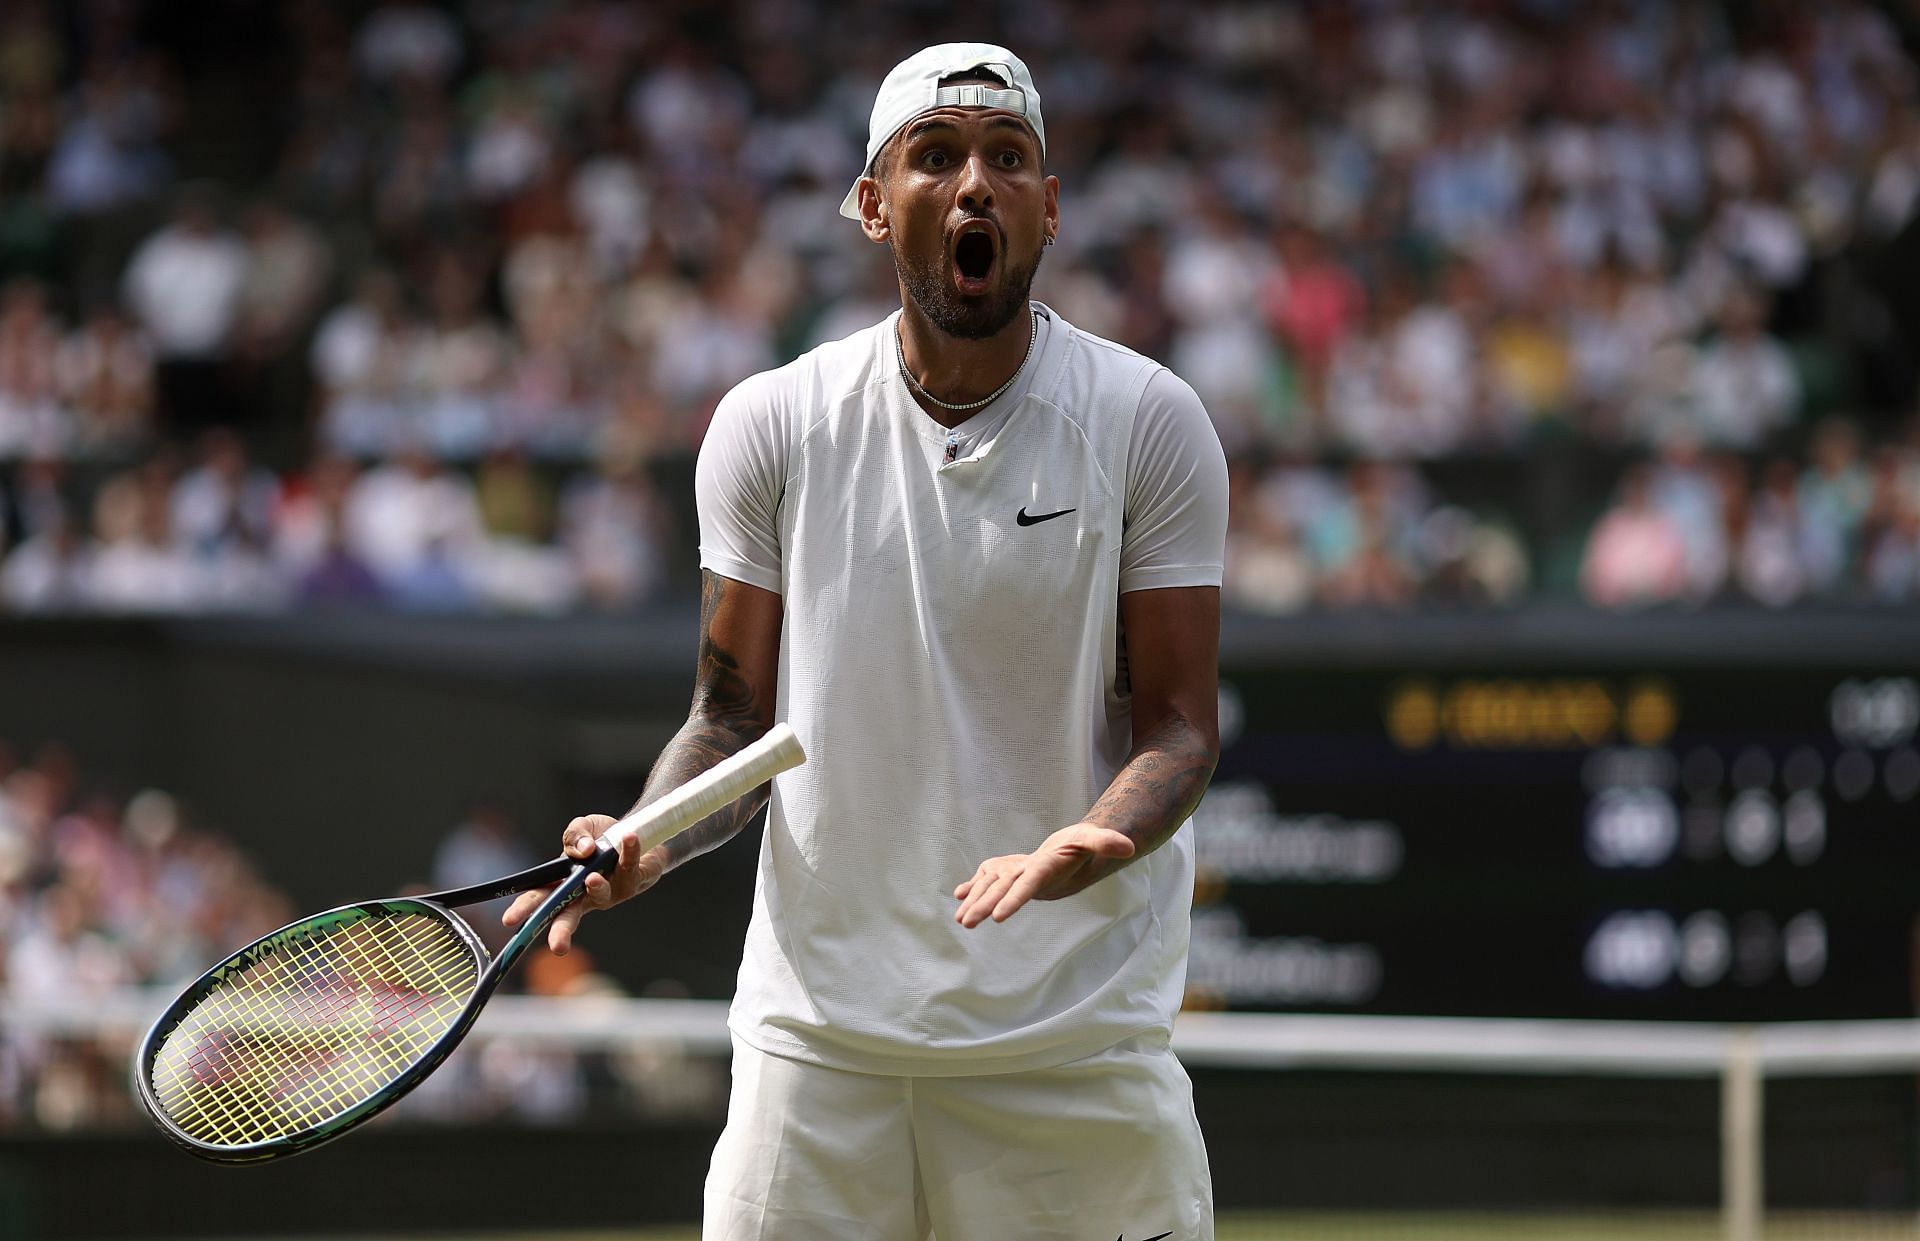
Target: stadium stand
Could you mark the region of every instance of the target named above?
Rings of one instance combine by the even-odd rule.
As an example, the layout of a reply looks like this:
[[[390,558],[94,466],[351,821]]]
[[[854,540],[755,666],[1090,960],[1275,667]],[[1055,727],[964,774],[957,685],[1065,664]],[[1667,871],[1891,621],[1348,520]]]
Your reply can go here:
[[[891,271],[830,208],[857,163],[862,91],[928,15],[872,1],[814,13],[768,4],[630,6],[591,0],[560,6],[383,4],[258,6],[224,32],[250,55],[226,60],[191,18],[156,4],[12,5],[0,31],[0,176],[9,215],[0,231],[0,606],[15,611],[276,610],[315,602],[544,613],[633,606],[688,586],[686,468],[715,400],[736,380],[883,314]],[[1038,291],[1071,318],[1167,362],[1201,389],[1239,471],[1229,595],[1247,610],[1485,604],[1576,593],[1599,605],[1912,601],[1920,581],[1920,433],[1898,242],[1920,203],[1914,71],[1899,28],[1873,4],[1589,7],[1517,0],[1496,5],[1187,5],[1171,21],[1149,4],[1041,6],[1022,42],[1048,88],[1068,221]]]

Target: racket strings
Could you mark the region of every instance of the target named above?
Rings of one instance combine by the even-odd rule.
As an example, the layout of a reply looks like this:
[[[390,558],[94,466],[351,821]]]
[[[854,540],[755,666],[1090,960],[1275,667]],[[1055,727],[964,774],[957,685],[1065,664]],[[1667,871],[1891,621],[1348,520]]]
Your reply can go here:
[[[290,1136],[322,1126],[383,1090],[429,1051],[460,1015],[477,984],[479,963],[464,939],[443,920],[425,913],[371,916],[292,930],[251,964],[222,980],[184,1017],[163,1043],[151,1070],[155,1096],[173,1121],[198,1141],[219,1145],[238,1145]]]

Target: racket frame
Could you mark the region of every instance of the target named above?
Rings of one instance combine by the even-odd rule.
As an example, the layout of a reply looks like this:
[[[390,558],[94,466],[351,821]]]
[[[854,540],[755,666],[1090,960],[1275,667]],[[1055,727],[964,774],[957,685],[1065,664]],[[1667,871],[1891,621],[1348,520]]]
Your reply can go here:
[[[518,873],[478,885],[417,896],[354,902],[297,920],[249,944],[201,975],[149,1028],[133,1061],[134,1086],[140,1102],[168,1139],[192,1155],[220,1164],[251,1165],[311,1150],[349,1132],[394,1104],[444,1062],[473,1026],[484,1005],[513,966],[538,942],[557,915],[584,894],[589,875],[611,873],[618,861],[618,848],[600,847],[590,859],[562,856]],[[285,1137],[235,1144],[208,1143],[187,1132],[167,1113],[151,1083],[153,1064],[168,1038],[186,1016],[233,971],[246,968],[281,945],[288,933],[350,913],[369,913],[379,917],[411,913],[433,917],[449,925],[473,955],[480,970],[474,989],[458,1015],[432,1046],[391,1081],[334,1117]],[[559,885],[493,957],[470,925],[451,907],[482,902],[559,881]]]

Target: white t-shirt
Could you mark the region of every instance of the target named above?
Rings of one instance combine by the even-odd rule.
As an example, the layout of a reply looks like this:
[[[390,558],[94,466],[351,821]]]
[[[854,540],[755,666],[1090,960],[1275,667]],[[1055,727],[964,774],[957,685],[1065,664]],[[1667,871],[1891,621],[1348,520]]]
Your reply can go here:
[[[767,1052],[858,1071],[922,1075],[1007,1072],[1066,1063],[1147,1031],[1169,1030],[1184,988],[1193,871],[1190,824],[1151,854],[1067,900],[1033,903],[1006,923],[960,928],[951,892],[987,857],[1031,850],[1053,831],[1079,820],[1129,756],[1133,738],[1118,596],[1131,590],[1220,584],[1228,490],[1222,448],[1197,396],[1160,364],[1070,326],[1037,302],[1037,343],[1012,389],[950,433],[914,404],[896,365],[894,317],[738,385],[720,404],[698,458],[702,567],[784,596],[777,713],[797,730],[810,761],[776,779],[731,1024],[742,1039]]]

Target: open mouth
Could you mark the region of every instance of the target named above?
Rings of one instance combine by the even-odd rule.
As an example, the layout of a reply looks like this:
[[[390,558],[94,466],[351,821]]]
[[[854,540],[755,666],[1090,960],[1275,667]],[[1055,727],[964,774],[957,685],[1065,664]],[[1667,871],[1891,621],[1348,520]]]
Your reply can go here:
[[[954,242],[952,252],[955,280],[963,292],[972,293],[985,292],[997,260],[997,243],[995,233],[985,224],[965,226]]]

